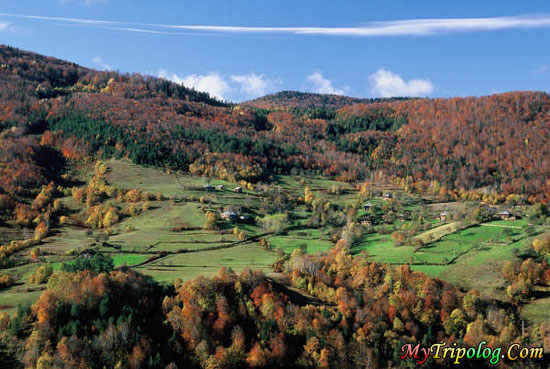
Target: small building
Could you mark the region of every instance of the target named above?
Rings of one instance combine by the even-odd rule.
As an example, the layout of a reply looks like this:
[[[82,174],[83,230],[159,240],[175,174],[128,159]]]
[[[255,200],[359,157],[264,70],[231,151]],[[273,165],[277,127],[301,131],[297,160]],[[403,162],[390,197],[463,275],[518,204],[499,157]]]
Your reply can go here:
[[[210,192],[215,190],[215,187],[210,184],[207,184],[203,186],[203,189],[206,191]]]
[[[516,216],[512,213],[506,210],[502,211],[497,214],[502,220],[516,220]]]
[[[223,191],[225,187],[223,186],[225,185],[217,185],[216,188],[218,191]]]
[[[235,187],[234,190],[234,192],[238,193],[242,193],[243,191],[242,187]]]
[[[393,197],[391,193],[384,193],[383,195],[383,199],[386,200],[391,200]]]
[[[372,207],[372,205],[369,201],[368,203],[366,203],[362,206],[364,206],[364,210],[366,211],[370,211]]]
[[[235,212],[231,211],[227,211],[222,213],[221,213],[220,217],[224,220],[231,221],[237,218],[237,214]]]
[[[446,221],[447,219],[448,214],[447,211],[444,211],[440,213],[437,218],[440,221]]]

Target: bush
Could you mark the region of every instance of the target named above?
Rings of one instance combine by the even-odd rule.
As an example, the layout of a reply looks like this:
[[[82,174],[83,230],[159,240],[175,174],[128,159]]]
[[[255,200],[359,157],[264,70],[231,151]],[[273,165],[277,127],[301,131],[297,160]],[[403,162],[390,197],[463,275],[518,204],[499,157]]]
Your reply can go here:
[[[207,220],[206,221],[204,228],[206,230],[214,230],[218,229],[218,217],[217,213],[210,211],[208,211],[206,215]]]
[[[114,265],[113,260],[110,256],[99,253],[93,254],[95,255],[84,254],[75,259],[74,261],[65,263],[62,265],[61,270],[68,272],[75,272],[87,270],[98,273],[109,273],[114,269]]]
[[[267,215],[263,218],[259,220],[259,224],[268,232],[279,233],[283,231],[288,219],[287,214],[276,214],[272,215]]]
[[[0,276],[0,288],[6,288],[12,286],[15,282],[15,280],[10,275],[6,274]]]
[[[53,273],[53,269],[49,264],[40,267],[31,275],[29,279],[30,283],[38,284],[42,284],[47,282],[49,278]]]

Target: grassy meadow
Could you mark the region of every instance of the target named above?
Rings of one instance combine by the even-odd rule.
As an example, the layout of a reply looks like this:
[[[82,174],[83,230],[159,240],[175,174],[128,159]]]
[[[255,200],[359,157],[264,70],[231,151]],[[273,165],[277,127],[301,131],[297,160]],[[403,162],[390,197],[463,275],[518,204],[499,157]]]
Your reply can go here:
[[[40,245],[20,252],[24,258],[33,250],[40,250],[39,261],[14,266],[3,271],[18,280],[16,285],[0,291],[0,311],[13,312],[18,304],[27,304],[36,300],[45,286],[30,283],[29,278],[43,263],[49,263],[55,271],[64,263],[69,262],[82,250],[92,249],[110,255],[116,267],[124,266],[134,268],[164,283],[170,283],[177,279],[188,280],[200,275],[215,275],[222,266],[239,272],[246,268],[260,269],[269,274],[274,262],[298,249],[310,254],[325,253],[335,245],[335,235],[349,219],[345,209],[353,205],[357,210],[351,220],[363,225],[350,247],[352,255],[363,254],[375,261],[397,265],[409,264],[412,269],[466,288],[476,288],[485,296],[505,299],[505,282],[501,275],[502,266],[508,260],[519,260],[529,249],[533,236],[547,231],[546,225],[536,225],[529,236],[526,231],[530,221],[524,217],[516,221],[492,220],[464,225],[459,216],[472,204],[460,202],[439,203],[429,196],[410,194],[392,184],[370,183],[368,194],[361,193],[359,188],[324,178],[287,175],[276,176],[270,185],[258,184],[254,190],[244,187],[242,194],[233,191],[240,183],[199,177],[136,165],[124,160],[105,161],[107,184],[116,189],[134,189],[155,195],[148,203],[148,209],[131,216],[124,216],[108,229],[88,229],[73,223],[56,224]],[[396,231],[406,232],[419,224],[422,228],[416,230],[408,244],[397,245],[391,235]],[[537,319],[537,309],[549,305],[548,298],[535,301],[524,308],[526,319]],[[68,195],[61,199],[66,210],[75,214],[83,213],[82,205]],[[84,183],[91,181],[94,169],[89,165],[75,170],[74,175]],[[248,215],[249,221],[225,220],[218,218],[226,210]],[[0,237],[17,238],[21,231],[14,227],[0,225]],[[218,214],[217,227],[205,230],[208,212]],[[445,210],[456,218],[440,222],[436,215]],[[207,184],[223,185],[225,189],[206,192],[202,187]],[[315,216],[317,206],[334,209],[323,213],[323,219]],[[381,195],[387,191],[393,194],[393,201],[385,201]],[[307,190],[310,194],[310,204],[302,202]],[[370,202],[374,210],[363,209],[364,202]],[[106,199],[105,204],[116,204],[115,199]],[[260,246],[260,239],[265,239],[268,247]],[[266,225],[269,217],[276,230]],[[277,213],[286,213],[285,217],[278,220]],[[375,217],[379,223],[368,224]],[[394,213],[387,219],[386,213]]]

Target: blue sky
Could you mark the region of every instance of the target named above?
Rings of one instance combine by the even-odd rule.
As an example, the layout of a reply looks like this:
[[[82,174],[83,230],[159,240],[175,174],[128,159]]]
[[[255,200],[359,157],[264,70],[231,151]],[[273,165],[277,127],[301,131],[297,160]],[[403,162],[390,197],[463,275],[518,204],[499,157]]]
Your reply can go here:
[[[550,4],[547,0],[511,1],[401,1],[249,0],[216,1],[88,0],[36,0],[14,1],[3,0],[0,4],[0,43],[72,61],[88,67],[161,76],[210,93],[226,100],[241,101],[284,89],[343,94],[362,97],[403,95],[416,96],[476,96],[515,90],[548,90],[550,73]]]

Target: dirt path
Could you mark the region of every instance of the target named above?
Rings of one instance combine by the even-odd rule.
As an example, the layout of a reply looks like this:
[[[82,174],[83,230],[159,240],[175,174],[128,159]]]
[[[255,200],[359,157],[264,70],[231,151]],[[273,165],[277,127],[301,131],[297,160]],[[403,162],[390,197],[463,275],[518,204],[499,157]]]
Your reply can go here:
[[[501,228],[507,228],[518,229],[522,229],[522,227],[518,226],[516,226],[500,225],[496,224],[480,223],[480,226],[496,227]]]

